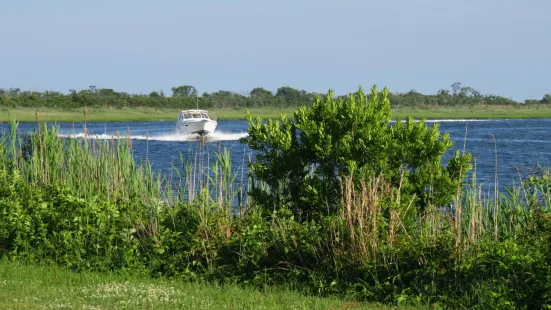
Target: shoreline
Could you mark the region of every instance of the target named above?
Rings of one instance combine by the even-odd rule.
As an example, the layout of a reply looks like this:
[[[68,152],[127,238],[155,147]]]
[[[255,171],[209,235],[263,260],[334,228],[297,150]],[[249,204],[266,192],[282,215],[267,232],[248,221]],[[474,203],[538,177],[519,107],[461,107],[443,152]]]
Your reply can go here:
[[[165,121],[175,122],[180,109],[160,109],[145,107],[138,107],[134,108],[88,108],[86,120],[84,116],[84,109],[66,110],[58,108],[7,108],[0,109],[0,123],[6,123],[13,118],[22,123],[36,122],[38,117],[38,121],[55,122],[143,122]],[[518,119],[542,119],[551,118],[551,106],[512,107],[508,106],[477,106],[475,107],[467,107],[409,108],[393,108],[392,113],[392,120],[398,119],[403,120],[409,116],[418,119],[424,118],[428,120],[461,120]],[[277,108],[271,107],[267,108],[253,108],[249,109],[253,117],[259,117],[265,119],[273,119],[282,114],[292,117],[293,112],[299,107]],[[219,120],[246,120],[245,108],[237,109],[209,109],[209,114]]]

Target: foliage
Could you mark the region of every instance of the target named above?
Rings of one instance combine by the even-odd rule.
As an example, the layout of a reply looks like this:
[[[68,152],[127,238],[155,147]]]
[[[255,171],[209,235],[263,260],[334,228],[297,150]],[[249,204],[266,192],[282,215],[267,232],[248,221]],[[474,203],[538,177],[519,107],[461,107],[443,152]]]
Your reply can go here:
[[[247,185],[270,195],[255,178],[237,187],[234,171],[228,152],[222,151],[206,167],[198,154],[189,154],[198,164],[182,154],[180,165],[174,165],[174,178],[166,179],[152,172],[147,161],[136,163],[131,156],[132,143],[124,138],[103,142],[86,139],[59,139],[56,129],[43,125],[28,137],[17,134],[17,123],[13,122],[10,133],[0,138],[0,259],[67,266],[74,270],[110,271],[251,286],[267,291],[274,287],[320,296],[339,296],[356,301],[375,301],[401,307],[405,304],[420,304],[437,308],[545,308],[551,306],[551,231],[550,174],[546,168],[494,199],[482,199],[475,177],[471,186],[456,188],[454,204],[446,207],[437,197],[448,197],[447,180],[461,181],[458,173],[468,157],[458,156],[444,168],[438,158],[448,145],[436,129],[427,128],[422,122],[388,123],[388,104],[383,93],[374,92],[364,97],[373,105],[363,106],[359,94],[343,100],[319,100],[310,107],[297,110],[295,123],[285,119],[259,126],[257,143],[278,146],[269,155],[275,161],[265,163],[299,167],[295,160],[319,159],[313,171],[289,170],[304,176],[312,189],[324,188],[325,183],[335,188],[334,198],[327,192],[296,192],[301,201],[292,201],[288,195],[266,209],[267,201],[261,201],[263,209],[242,195]],[[438,180],[444,194],[423,197],[424,188],[414,186],[432,180],[428,175]],[[290,151],[292,146],[304,147],[286,162],[277,155]],[[329,211],[319,206],[320,197],[333,203]],[[308,206],[314,215],[306,217],[296,206]],[[328,125],[328,130],[315,130],[321,122]],[[352,116],[340,104],[357,110]],[[431,158],[434,165],[427,165],[422,157]],[[409,170],[395,168],[407,162]],[[339,170],[334,175],[329,163]],[[385,155],[378,145],[388,148]]]
[[[227,90],[221,90],[210,93],[204,92],[201,96],[195,87],[191,85],[183,85],[170,88],[173,96],[166,96],[162,90],[153,90],[145,94],[131,94],[108,88],[100,88],[93,86],[79,91],[72,89],[66,94],[56,91],[23,91],[19,88],[0,89],[0,107],[30,107],[34,108],[41,107],[72,109],[87,107],[113,107],[118,108],[131,107],[180,108],[194,108],[198,105],[203,108],[277,107],[277,108],[312,104],[317,93],[286,86],[279,87],[274,93],[261,87],[255,87],[250,92],[243,94]],[[392,107],[413,107],[434,109],[440,107],[469,106],[535,106],[551,103],[551,94],[546,94],[540,99],[529,98],[521,102],[517,102],[509,98],[490,94],[484,95],[473,88],[456,82],[447,89],[441,89],[435,94],[422,94],[414,90],[402,93],[389,93],[388,97]],[[347,96],[334,96],[339,99]]]
[[[172,87],[171,89],[173,93],[172,97],[178,97],[182,98],[195,97],[197,96],[197,91],[194,86],[186,85],[182,85],[184,86]]]
[[[250,163],[250,172],[254,180],[251,196],[257,204],[268,210],[272,210],[282,206],[289,206],[297,217],[306,218],[311,215],[334,215],[342,195],[342,177],[349,175],[357,175],[357,180],[383,178],[388,186],[399,188],[403,200],[421,211],[428,206],[444,206],[452,201],[465,174],[469,169],[470,154],[462,155],[458,153],[449,162],[447,168],[441,165],[442,157],[453,144],[448,134],[440,136],[438,123],[430,128],[423,121],[417,122],[410,118],[404,124],[398,120],[395,126],[390,126],[391,116],[387,89],[378,94],[375,86],[368,97],[361,89],[346,99],[333,100],[333,93],[329,92],[324,98],[317,97],[312,105],[299,108],[295,113],[293,122],[283,115],[278,121],[269,120],[266,124],[259,118],[253,119],[249,113],[249,136],[243,140],[256,154],[256,161]]]

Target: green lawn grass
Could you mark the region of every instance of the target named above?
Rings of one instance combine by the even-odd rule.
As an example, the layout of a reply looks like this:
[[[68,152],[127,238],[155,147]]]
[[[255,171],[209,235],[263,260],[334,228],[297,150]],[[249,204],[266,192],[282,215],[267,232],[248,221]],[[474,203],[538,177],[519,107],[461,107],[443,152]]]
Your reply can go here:
[[[393,118],[403,119],[410,115],[415,118],[438,119],[470,119],[474,118],[483,119],[514,118],[551,118],[551,106],[536,106],[521,107],[503,106],[447,107],[420,107],[394,108],[392,112]],[[123,121],[175,121],[179,111],[178,109],[159,109],[143,107],[137,108],[92,108],[88,109],[86,120],[92,122]],[[38,120],[50,122],[69,122],[74,121],[79,122],[84,121],[84,109],[65,110],[57,108],[0,108],[0,122],[7,122],[12,118],[24,122],[35,122],[38,114]],[[278,117],[282,113],[291,116],[296,107],[279,108],[269,107],[271,108],[255,108],[249,109],[253,116],[258,116],[265,119]],[[232,109],[209,109],[210,114],[220,120],[230,120],[245,119],[245,108]]]
[[[282,291],[262,292],[257,290],[245,289],[234,286],[219,286],[171,280],[100,273],[75,273],[60,267],[31,266],[4,260],[0,262],[0,309],[388,309],[392,307],[375,304],[369,304],[335,299],[301,296],[294,292]],[[409,309],[407,306],[399,309]]]

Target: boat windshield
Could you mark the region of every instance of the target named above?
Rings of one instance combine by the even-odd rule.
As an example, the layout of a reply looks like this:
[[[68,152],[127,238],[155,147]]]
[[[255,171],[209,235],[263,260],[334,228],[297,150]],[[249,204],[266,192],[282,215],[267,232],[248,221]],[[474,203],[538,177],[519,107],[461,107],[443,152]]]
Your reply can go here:
[[[208,114],[206,113],[182,113],[179,118],[182,120],[185,119],[209,119]]]

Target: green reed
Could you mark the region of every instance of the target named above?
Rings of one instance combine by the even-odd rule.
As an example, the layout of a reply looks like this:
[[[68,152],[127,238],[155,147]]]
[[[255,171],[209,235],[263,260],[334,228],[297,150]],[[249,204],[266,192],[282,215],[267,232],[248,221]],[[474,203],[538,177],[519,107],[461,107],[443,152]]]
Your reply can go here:
[[[40,124],[38,132],[24,142],[28,153],[28,160],[19,162],[23,163],[18,167],[30,182],[46,186],[65,184],[76,193],[86,197],[97,195],[104,196],[110,201],[136,199],[145,199],[159,196],[161,188],[160,178],[153,176],[149,162],[137,165],[131,152],[131,140],[123,139],[119,136],[116,142],[112,139],[111,141],[91,140],[87,137],[83,139],[65,139],[58,137],[58,131],[56,127],[49,128],[44,124]]]
[[[168,179],[153,171],[149,160],[136,163],[132,151],[132,139],[119,135],[108,140],[93,139],[88,136],[81,138],[60,138],[57,126],[49,127],[44,123],[40,123],[36,132],[30,135],[17,135],[18,122],[12,121],[9,135],[4,135],[0,140],[0,165],[18,170],[25,179],[38,186],[57,186],[64,184],[82,198],[101,196],[110,201],[125,200],[137,200],[145,202],[164,201],[171,205],[178,203],[197,203],[207,212],[215,211],[222,214],[232,214],[249,204],[244,194],[255,181],[249,177],[236,185],[237,172],[240,168],[243,173],[245,162],[245,154],[241,167],[233,167],[229,149],[219,149],[211,160],[209,152],[204,152],[202,143],[196,150],[189,149],[187,156],[180,154],[179,165],[173,165],[174,179]],[[446,212],[429,212],[420,217],[421,226],[409,227],[413,221],[404,219],[414,211],[408,207],[410,202],[400,201],[400,189],[389,188],[380,181],[371,180],[359,185],[345,179],[342,199],[343,213],[350,225],[359,223],[359,227],[350,227],[352,240],[363,234],[365,238],[379,229],[378,223],[386,222],[386,239],[379,242],[390,242],[400,230],[410,235],[414,232],[435,236],[438,227],[453,231],[459,240],[474,243],[491,231],[496,239],[504,235],[513,235],[522,229],[530,217],[532,208],[536,206],[548,213],[551,209],[549,171],[542,169],[542,178],[520,182],[503,193],[493,194],[483,192],[476,179],[476,170],[472,177],[472,183],[465,189],[458,189],[458,198],[451,209]],[[383,197],[392,197],[393,203],[384,206],[379,203]],[[363,227],[369,223],[372,227]]]
[[[237,184],[237,171],[244,171],[245,154],[241,166],[234,166],[228,149],[220,149],[212,157],[202,143],[179,157],[179,162],[173,165],[173,177],[167,178],[155,172],[147,159],[138,163],[133,156],[131,139],[120,135],[108,140],[93,139],[89,136],[82,138],[60,138],[57,127],[49,127],[42,123],[30,136],[17,134],[17,122],[12,122],[10,133],[0,138],[0,176],[3,171],[14,171],[31,186],[48,189],[66,186],[73,195],[83,198],[79,203],[91,209],[97,199],[107,201],[101,212],[79,209],[81,205],[75,206],[69,219],[81,217],[100,224],[90,228],[81,223],[72,223],[79,229],[91,231],[81,241],[85,254],[76,253],[79,265],[85,263],[91,249],[114,260],[128,254],[118,254],[124,244],[124,253],[137,252],[135,260],[144,259],[149,269],[159,265],[160,274],[203,272],[214,277],[235,276],[260,281],[262,273],[274,272],[273,277],[284,271],[283,279],[298,274],[297,278],[311,286],[320,284],[314,276],[329,277],[328,284],[346,281],[351,285],[364,285],[365,290],[377,295],[376,287],[392,286],[392,290],[381,289],[384,294],[399,288],[400,282],[386,284],[388,278],[429,270],[432,263],[448,273],[439,277],[435,271],[428,276],[434,286],[442,279],[459,279],[463,270],[457,266],[475,264],[477,256],[489,251],[480,245],[491,241],[493,247],[506,246],[506,240],[517,240],[541,214],[551,212],[551,172],[545,169],[503,191],[485,192],[474,171],[469,186],[457,188],[457,197],[451,206],[428,206],[422,211],[413,209],[412,198],[402,198],[401,186],[396,187],[382,176],[364,180],[348,176],[342,177],[341,200],[336,214],[314,222],[300,222],[284,213],[270,213],[247,212],[256,202],[247,200],[245,194],[251,188],[266,187],[250,176],[243,176]],[[65,243],[70,250],[77,237],[70,234]],[[126,218],[113,224],[113,217],[120,212]],[[373,268],[371,274],[357,266]],[[331,289],[326,285],[317,291],[324,292]],[[105,245],[110,240],[117,240],[114,246]],[[46,221],[37,212],[37,222]],[[24,225],[6,225],[20,230]],[[28,250],[36,248],[29,240]],[[57,207],[52,201],[52,215]],[[442,291],[433,290],[436,296]],[[423,290],[429,290],[420,282]],[[104,255],[101,246],[106,246]]]
[[[361,261],[377,260],[381,245],[385,252],[393,248],[398,249],[407,244],[429,244],[450,235],[454,240],[459,260],[465,255],[475,254],[478,246],[483,240],[493,240],[497,241],[517,237],[526,230],[536,217],[543,213],[551,213],[551,171],[543,168],[540,177],[532,177],[507,188],[495,197],[495,192],[483,191],[483,185],[477,183],[476,172],[472,176],[471,183],[463,189],[458,189],[458,197],[449,207],[437,206],[428,206],[424,212],[420,214],[411,208],[411,201],[403,201],[400,197],[400,188],[394,188],[385,182],[383,177],[362,181],[357,185],[350,176],[343,179],[342,200],[339,210],[339,218],[345,227],[334,226],[331,248],[338,252],[351,251]],[[392,259],[386,256],[385,260]]]
[[[191,154],[193,160],[189,161],[184,155],[180,153],[180,167],[173,165],[173,171],[176,176],[175,182],[153,171],[152,166],[147,158],[139,163],[134,159],[131,140],[128,135],[124,136],[119,134],[107,140],[93,139],[85,129],[85,138],[60,138],[58,127],[40,123],[33,134],[17,134],[18,122],[12,121],[9,136],[3,135],[0,141],[0,167],[16,169],[30,183],[39,186],[58,186],[64,184],[73,192],[83,198],[99,196],[110,201],[122,201],[136,200],[147,202],[162,200],[173,206],[176,202],[186,202],[201,201],[206,204],[216,204],[226,212],[235,209],[234,200],[240,189],[234,185],[237,173],[231,163],[230,151],[224,148],[215,153],[215,158],[211,162],[209,154],[198,151]]]

